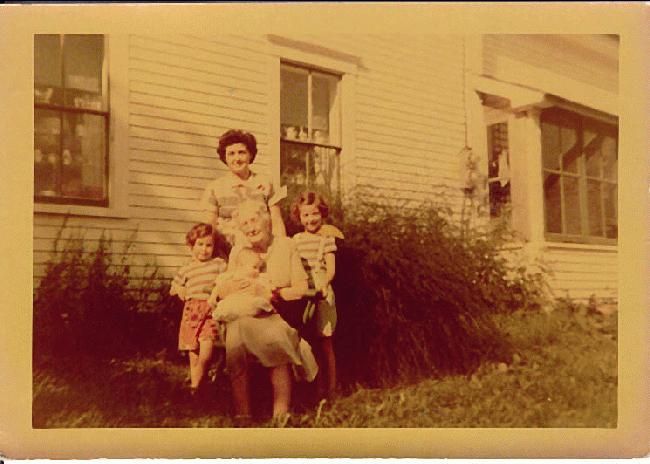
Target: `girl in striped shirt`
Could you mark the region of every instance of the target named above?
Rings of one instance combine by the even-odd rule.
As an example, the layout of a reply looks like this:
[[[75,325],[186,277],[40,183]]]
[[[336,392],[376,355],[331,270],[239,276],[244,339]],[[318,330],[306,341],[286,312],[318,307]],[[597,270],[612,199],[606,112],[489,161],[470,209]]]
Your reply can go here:
[[[186,234],[186,243],[190,248],[192,257],[191,261],[180,269],[173,279],[170,291],[170,295],[176,295],[185,303],[180,324],[178,350],[188,351],[189,357],[190,377],[192,394],[196,393],[203,377],[212,354],[215,342],[218,336],[217,326],[211,315],[212,310],[207,301],[212,291],[216,277],[227,269],[225,259],[214,257],[214,252],[218,242],[218,235],[210,224],[198,223]]]
[[[305,232],[299,232],[292,237],[309,278],[309,284],[311,297],[303,316],[303,323],[310,324],[309,328],[315,330],[316,342],[314,346],[320,373],[317,378],[319,394],[330,398],[335,394],[336,384],[336,366],[332,338],[337,322],[337,316],[333,292],[331,284],[335,274],[335,258],[334,253],[337,249],[335,237],[343,238],[342,234],[335,226],[323,224],[323,219],[328,216],[329,208],[325,199],[317,192],[305,191],[294,202],[291,209],[292,219],[303,226]]]

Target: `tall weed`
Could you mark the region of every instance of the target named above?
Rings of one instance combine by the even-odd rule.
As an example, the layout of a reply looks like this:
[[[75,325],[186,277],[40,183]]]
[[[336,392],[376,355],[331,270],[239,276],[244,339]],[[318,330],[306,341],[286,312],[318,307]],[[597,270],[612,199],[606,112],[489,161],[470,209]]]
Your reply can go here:
[[[167,290],[165,282],[161,281],[155,267],[136,280],[132,274],[129,255],[136,232],[124,243],[122,250],[118,253],[111,237],[103,231],[95,249],[90,249],[81,229],[68,229],[66,220],[58,231],[52,256],[46,267],[45,273],[34,295],[34,320],[33,329],[34,359],[38,360],[50,356],[71,356],[88,355],[96,357],[114,356],[143,351],[165,348],[172,303],[166,299]]]
[[[383,385],[415,380],[430,375],[470,372],[486,359],[510,358],[510,347],[493,322],[492,315],[522,307],[537,285],[524,274],[517,274],[518,282],[508,278],[514,271],[499,251],[505,240],[503,233],[466,233],[452,219],[452,210],[431,203],[413,208],[394,202],[379,202],[375,200],[371,203],[356,202],[354,207],[346,209],[343,227],[345,239],[340,245],[337,255],[337,275],[335,282],[339,322],[336,344],[341,375],[345,381],[374,385]]]

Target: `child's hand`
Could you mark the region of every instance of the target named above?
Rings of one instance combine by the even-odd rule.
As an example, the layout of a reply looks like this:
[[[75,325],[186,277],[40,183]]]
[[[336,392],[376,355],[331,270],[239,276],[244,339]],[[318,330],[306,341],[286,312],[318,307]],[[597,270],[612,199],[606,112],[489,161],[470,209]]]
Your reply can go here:
[[[215,287],[212,291],[210,296],[207,301],[208,305],[213,308],[215,308],[217,304],[218,294],[217,288]]]
[[[171,296],[172,295],[177,295],[181,301],[185,301],[186,297],[186,288],[182,286],[172,283],[170,291]]]
[[[325,285],[324,287],[320,289],[320,292],[322,299],[326,299],[328,295],[329,289],[329,285]]]
[[[278,288],[274,288],[271,292],[271,302],[272,304],[277,303],[283,301],[283,299],[281,295],[280,294],[280,289]]]

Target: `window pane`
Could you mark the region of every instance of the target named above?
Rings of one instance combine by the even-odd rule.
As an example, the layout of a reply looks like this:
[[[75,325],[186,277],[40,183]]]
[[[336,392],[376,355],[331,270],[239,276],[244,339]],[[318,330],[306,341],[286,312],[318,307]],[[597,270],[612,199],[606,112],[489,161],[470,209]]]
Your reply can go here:
[[[48,86],[61,87],[61,56],[60,35],[39,34],[34,36],[34,82],[39,85]]]
[[[560,175],[552,174],[546,173],[544,180],[544,196],[546,228],[546,232],[557,233],[562,233],[561,207]]]
[[[93,200],[104,200],[106,196],[106,151],[105,138],[106,130],[104,116],[70,113],[65,116],[62,152],[62,195],[68,197],[81,198]]]
[[[581,215],[578,178],[563,176],[563,205],[565,212],[565,217],[566,233],[573,234],[581,234]]]
[[[505,208],[510,204],[510,183],[503,185],[498,181],[489,182],[489,184],[490,217],[500,217],[505,212]]]
[[[312,73],[312,140],[317,143],[326,143],[339,144],[339,124],[340,118],[338,108],[338,97],[337,93],[338,85],[338,77],[319,73]]]
[[[337,149],[324,147],[315,147],[310,145],[287,142],[281,142],[281,184],[288,186],[288,198],[293,198],[305,189],[310,189],[318,191],[323,194],[335,205],[340,201],[340,174],[339,157]]]
[[[602,136],[593,130],[586,129],[584,132],[584,151],[586,159],[586,170],[587,176],[594,177],[601,177],[601,152]]]
[[[603,236],[603,232],[601,198],[601,182],[593,180],[587,180],[588,217],[589,235],[596,236]]]
[[[500,164],[500,156],[503,151],[508,149],[508,125],[505,123],[498,123],[488,126],[488,152],[489,156],[488,173],[488,178],[493,178],[500,177],[499,171],[503,175],[505,171],[507,163],[503,164],[507,158],[507,154],[505,160],[502,158]]]
[[[611,136],[604,136],[601,149],[603,165],[603,174],[605,179],[616,181],[617,179],[617,140]]]
[[[339,159],[336,149],[323,147],[314,147],[313,168],[313,188],[322,193],[328,198],[330,202],[338,202],[340,189],[340,182]]]
[[[55,104],[60,104],[63,102],[61,59],[60,35],[34,35],[34,100],[36,103]]]
[[[104,39],[102,35],[65,35],[63,52],[66,94],[66,105],[75,107],[99,110],[104,109],[102,93],[102,69],[104,57]]]
[[[61,116],[60,112],[47,110],[35,109],[34,118],[34,171],[35,193],[36,196],[54,197],[59,195],[61,139]]]
[[[542,146],[542,150],[543,168],[548,169],[559,170],[560,137],[560,130],[558,126],[549,122],[542,122],[541,126]]]
[[[615,184],[604,183],[603,186],[605,218],[605,235],[609,238],[617,238],[617,185]]]
[[[577,161],[580,154],[580,151],[577,145],[577,129],[574,127],[565,127],[560,128],[560,148],[562,155],[562,170],[577,174]]]
[[[290,139],[294,139],[298,138],[301,132],[307,130],[308,120],[307,112],[308,106],[308,71],[284,65],[281,68],[281,84],[280,95],[281,103],[280,114],[282,130],[282,136]],[[306,132],[304,137],[307,138]]]

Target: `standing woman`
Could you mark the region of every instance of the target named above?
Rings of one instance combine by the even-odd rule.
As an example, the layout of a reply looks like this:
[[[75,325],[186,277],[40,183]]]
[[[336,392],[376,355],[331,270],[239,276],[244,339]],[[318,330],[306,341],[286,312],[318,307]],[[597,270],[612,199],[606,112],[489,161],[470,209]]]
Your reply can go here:
[[[270,313],[243,317],[227,323],[225,340],[227,369],[231,379],[236,414],[242,418],[250,415],[249,385],[248,368],[251,360],[256,360],[268,369],[273,390],[273,417],[278,421],[287,416],[290,404],[292,384],[292,370],[308,381],[313,381],[318,370],[311,348],[285,320],[275,310]],[[272,289],[272,305],[277,308],[289,301],[302,299],[308,289],[308,278],[292,240],[284,236],[276,236],[272,233],[270,214],[263,203],[247,200],[239,206],[235,215],[236,226],[247,242],[245,248],[254,251],[263,260],[266,274]],[[231,251],[230,262],[236,262],[237,256],[244,248],[238,245]],[[230,285],[243,287],[248,284],[243,281],[231,280]]]
[[[219,139],[217,151],[220,159],[228,168],[229,172],[217,178],[208,185],[203,194],[201,201],[202,207],[206,214],[205,221],[215,227],[218,232],[225,236],[231,246],[242,238],[232,220],[232,216],[238,205],[246,200],[255,200],[264,203],[269,211],[272,224],[273,235],[277,237],[286,236],[286,232],[280,208],[278,204],[282,197],[275,192],[269,179],[252,171],[250,166],[254,161],[257,154],[257,142],[254,135],[243,130],[232,129],[224,133]]]

